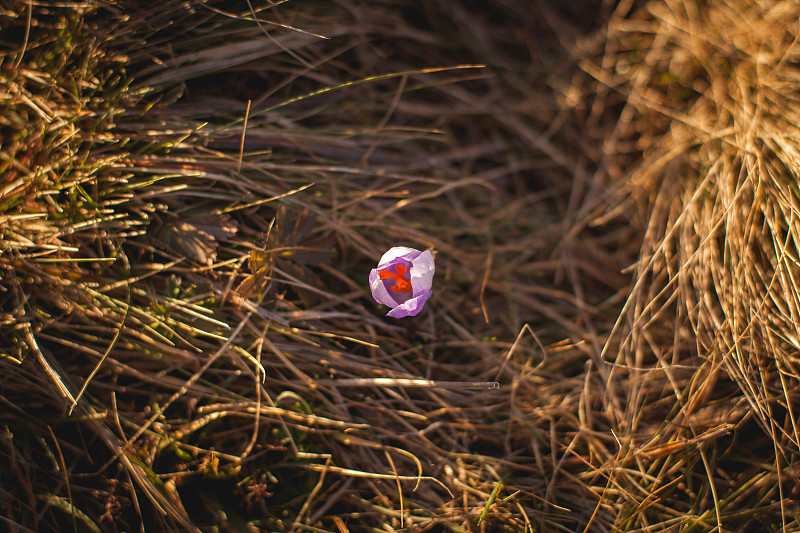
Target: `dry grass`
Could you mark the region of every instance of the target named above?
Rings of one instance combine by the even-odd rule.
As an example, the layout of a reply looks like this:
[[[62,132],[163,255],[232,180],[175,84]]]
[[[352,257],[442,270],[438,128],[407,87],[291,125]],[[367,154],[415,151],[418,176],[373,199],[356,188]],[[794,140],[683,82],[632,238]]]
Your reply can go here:
[[[601,81],[624,96],[626,104],[618,130],[620,139],[635,139],[644,150],[644,160],[633,169],[624,190],[648,212],[645,237],[636,270],[636,281],[616,331],[622,347],[616,354],[606,353],[624,378],[631,401],[615,433],[627,445],[626,457],[656,459],[636,461],[633,476],[650,497],[649,502],[634,494],[627,503],[633,514],[629,523],[661,531],[670,520],[707,528],[767,530],[796,530],[800,516],[795,502],[798,478],[797,387],[797,289],[798,137],[797,92],[800,79],[797,18],[800,12],[794,3],[723,2],[700,6],[686,1],[649,5],[645,16],[612,22],[610,33],[614,47],[604,56],[605,69],[586,68]],[[643,506],[660,507],[663,494],[669,494],[671,512],[648,513]],[[660,524],[649,517],[661,514]]]
[[[129,3],[12,3],[0,9],[0,291],[2,307],[0,516],[13,530],[164,531],[789,531],[798,529],[797,339],[798,119],[798,10],[792,2],[653,2],[599,6],[503,1],[489,8],[471,3],[342,2],[244,4],[162,2],[145,11]],[[383,252],[396,244],[436,250],[435,293],[420,317],[388,320],[369,294],[365,276]],[[386,385],[385,379],[502,383],[500,390]]]

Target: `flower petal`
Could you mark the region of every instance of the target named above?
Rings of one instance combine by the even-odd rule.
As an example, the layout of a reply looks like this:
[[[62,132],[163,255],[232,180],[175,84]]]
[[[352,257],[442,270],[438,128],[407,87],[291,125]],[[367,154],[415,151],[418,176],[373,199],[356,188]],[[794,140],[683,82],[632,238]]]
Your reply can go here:
[[[384,281],[379,278],[378,269],[372,269],[369,275],[369,282],[373,298],[379,303],[390,307],[394,307],[398,305],[398,302],[394,299],[386,288]]]
[[[412,261],[411,276],[411,282],[413,290],[413,296],[417,296],[426,291],[430,294],[433,278],[435,271],[435,266],[433,256],[430,251],[425,251],[420,254]]]
[[[388,263],[398,258],[401,258],[413,262],[421,253],[420,251],[412,248],[404,247],[393,247],[386,252],[380,259],[378,269],[385,268],[386,263]]]
[[[422,292],[418,295],[395,307],[387,313],[387,316],[395,318],[402,318],[417,315],[422,309],[431,294],[430,290]]]

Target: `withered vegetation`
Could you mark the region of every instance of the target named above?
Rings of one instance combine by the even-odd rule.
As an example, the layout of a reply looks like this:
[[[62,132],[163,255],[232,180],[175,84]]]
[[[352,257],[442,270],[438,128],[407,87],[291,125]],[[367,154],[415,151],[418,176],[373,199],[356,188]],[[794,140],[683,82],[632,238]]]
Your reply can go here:
[[[0,1],[0,521],[13,531],[795,531],[799,528],[800,292],[800,6],[793,1],[697,0],[578,2],[520,1],[228,2]],[[435,250],[437,269],[433,296],[419,317],[393,321],[372,298],[365,279],[384,251],[398,245]],[[496,380],[499,390],[452,385]],[[415,386],[426,380],[451,383],[447,387]]]

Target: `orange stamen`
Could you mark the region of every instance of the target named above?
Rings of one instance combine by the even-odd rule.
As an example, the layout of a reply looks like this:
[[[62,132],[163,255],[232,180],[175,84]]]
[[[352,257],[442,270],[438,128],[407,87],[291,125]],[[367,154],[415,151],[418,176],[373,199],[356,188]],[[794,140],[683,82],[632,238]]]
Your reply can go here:
[[[388,268],[380,270],[378,273],[381,280],[392,279],[396,282],[396,285],[391,287],[391,290],[395,292],[412,292],[412,288],[410,280],[406,276],[407,268],[401,264],[397,264],[395,267],[396,272],[391,272]]]

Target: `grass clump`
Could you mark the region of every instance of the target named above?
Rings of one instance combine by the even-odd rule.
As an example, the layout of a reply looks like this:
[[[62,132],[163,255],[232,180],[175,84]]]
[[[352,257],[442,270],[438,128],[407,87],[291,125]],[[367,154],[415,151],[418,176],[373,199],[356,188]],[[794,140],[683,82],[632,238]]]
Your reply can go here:
[[[797,528],[797,507],[790,495],[796,485],[798,450],[795,386],[797,375],[793,310],[796,306],[796,229],[793,220],[797,205],[796,117],[797,42],[792,26],[799,12],[792,3],[778,2],[766,4],[669,2],[648,4],[640,16],[610,24],[614,46],[602,61],[614,68],[587,70],[624,96],[628,121],[620,124],[619,138],[634,138],[643,149],[643,160],[631,170],[625,193],[647,211],[645,237],[635,270],[636,280],[617,329],[618,354],[607,353],[624,375],[632,402],[622,419],[631,457],[658,455],[656,463],[637,461],[638,484],[653,496],[630,498],[631,527],[663,528],[675,524],[689,529],[790,530]]]
[[[582,8],[506,2],[490,7],[452,1],[421,7],[414,2],[332,3],[162,3],[148,10],[126,3],[18,3],[0,14],[1,212],[3,465],[0,471],[0,515],[16,530],[483,531],[793,530],[797,519],[792,497],[797,446],[794,398],[795,130],[793,117],[796,43],[786,28],[798,16],[790,4],[659,2]],[[368,292],[366,275],[386,249],[398,245],[434,249],[438,263],[433,296],[422,315],[405,321],[387,320]],[[502,383],[501,389],[411,387],[423,380]]]

